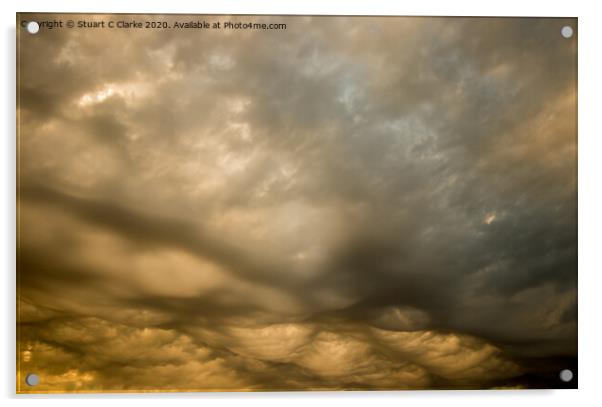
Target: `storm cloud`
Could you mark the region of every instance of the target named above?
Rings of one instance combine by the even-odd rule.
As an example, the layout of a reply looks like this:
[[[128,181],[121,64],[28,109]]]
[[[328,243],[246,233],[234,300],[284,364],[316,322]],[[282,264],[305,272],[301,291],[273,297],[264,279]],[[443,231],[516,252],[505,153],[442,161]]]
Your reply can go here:
[[[564,24],[577,28],[575,19],[539,18],[446,18],[263,16],[194,16],[210,22],[245,21],[287,24],[284,30],[232,30],[43,29],[36,35],[18,32],[18,392],[46,391],[430,389],[434,388],[563,387],[557,372],[577,368],[577,195],[576,38],[566,39],[559,34]],[[191,16],[45,15],[19,14],[21,20],[65,19],[187,21]],[[41,384],[33,389],[23,383],[26,373],[40,373]]]

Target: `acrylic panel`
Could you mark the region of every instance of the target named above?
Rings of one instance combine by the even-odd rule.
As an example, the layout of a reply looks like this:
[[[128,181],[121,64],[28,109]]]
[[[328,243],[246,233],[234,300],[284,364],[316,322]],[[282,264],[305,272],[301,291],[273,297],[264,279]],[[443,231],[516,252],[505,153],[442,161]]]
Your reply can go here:
[[[124,392],[577,388],[577,18],[459,18],[455,17],[70,14],[19,13],[17,19],[17,393]]]

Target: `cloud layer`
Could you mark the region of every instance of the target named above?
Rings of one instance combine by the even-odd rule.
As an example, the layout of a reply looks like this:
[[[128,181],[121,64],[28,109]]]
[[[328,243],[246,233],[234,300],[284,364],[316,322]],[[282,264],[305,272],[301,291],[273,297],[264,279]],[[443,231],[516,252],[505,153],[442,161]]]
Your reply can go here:
[[[287,23],[287,30],[43,30],[37,35],[19,34],[19,271],[19,391],[250,390],[483,388],[498,387],[559,387],[558,371],[577,366],[576,39],[562,39],[559,28],[576,20],[539,18],[211,17],[204,19]],[[38,372],[43,380],[35,389],[23,385],[24,374]],[[182,21],[182,16],[127,16],[131,18]],[[49,18],[24,14],[22,20]],[[107,14],[96,20],[117,19]]]

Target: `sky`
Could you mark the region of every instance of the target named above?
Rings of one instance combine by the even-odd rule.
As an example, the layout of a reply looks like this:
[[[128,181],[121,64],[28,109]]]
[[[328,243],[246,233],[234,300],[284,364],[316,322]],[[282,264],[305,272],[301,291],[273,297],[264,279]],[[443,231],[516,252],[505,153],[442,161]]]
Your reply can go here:
[[[117,29],[42,28],[36,36],[18,30],[17,392],[40,392],[467,389],[577,387],[558,380],[560,369],[577,370],[577,40],[559,35],[564,24],[576,28],[576,19],[258,16],[20,15],[22,20],[186,21],[286,23],[285,30]],[[26,374],[39,374],[39,386],[26,386]]]

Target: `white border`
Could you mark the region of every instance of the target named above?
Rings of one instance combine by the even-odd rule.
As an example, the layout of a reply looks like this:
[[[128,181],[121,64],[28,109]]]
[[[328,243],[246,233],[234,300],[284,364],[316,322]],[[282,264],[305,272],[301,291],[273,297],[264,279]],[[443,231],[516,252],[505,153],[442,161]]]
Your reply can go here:
[[[19,11],[51,11],[56,12],[67,11],[141,13],[192,13],[241,14],[334,14],[379,15],[383,14],[402,15],[442,15],[477,16],[481,15],[510,16],[553,16],[574,17],[581,7],[577,7],[576,1],[548,1],[540,3],[521,0],[507,0],[495,4],[485,1],[468,1],[464,0],[446,1],[417,0],[413,1],[378,0],[363,1],[359,0],[324,0],[284,1],[254,0],[200,1],[171,0],[167,1],[117,1],[113,0],[81,1],[61,1],[29,0],[19,4]]]
[[[0,379],[2,394],[8,405],[38,403],[51,406],[78,405],[84,403],[93,405],[143,403],[152,407],[174,402],[195,405],[200,403],[225,404],[239,402],[249,406],[327,404],[342,402],[352,407],[372,403],[399,406],[402,402],[413,405],[488,406],[535,404],[547,406],[591,405],[602,400],[597,391],[602,362],[599,349],[602,345],[599,310],[601,310],[602,270],[600,259],[602,240],[596,239],[601,227],[602,144],[601,105],[597,100],[602,93],[600,75],[602,68],[600,53],[602,18],[595,1],[546,1],[506,0],[497,2],[460,0],[450,1],[420,0],[406,1],[384,0],[282,0],[278,1],[240,0],[189,1],[184,0],[144,1],[89,0],[85,1],[53,0],[24,0],[16,3],[1,2],[2,40],[2,106],[1,112],[5,130],[1,148],[2,173],[1,178],[0,222],[2,229],[0,244],[4,279],[3,314]],[[14,306],[15,294],[15,15],[16,11],[49,12],[193,13],[220,14],[320,14],[373,15],[536,16],[579,17],[579,386],[580,390],[564,391],[467,391],[314,393],[239,393],[179,394],[43,396],[15,396]]]

